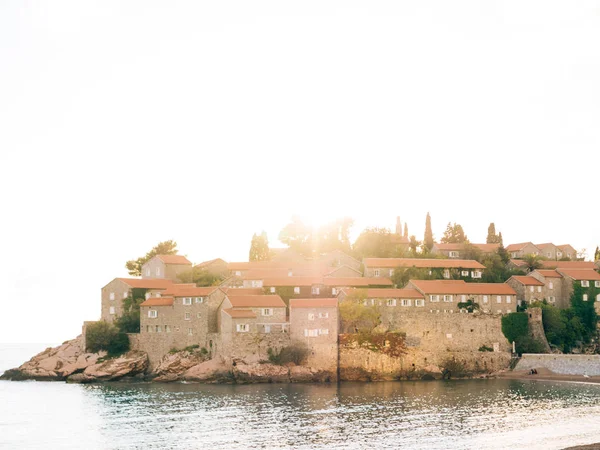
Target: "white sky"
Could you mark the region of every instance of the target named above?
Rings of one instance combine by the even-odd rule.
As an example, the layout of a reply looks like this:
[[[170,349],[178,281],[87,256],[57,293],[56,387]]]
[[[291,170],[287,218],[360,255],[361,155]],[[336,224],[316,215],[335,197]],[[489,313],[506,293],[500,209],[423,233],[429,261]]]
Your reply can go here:
[[[426,212],[431,211],[434,235],[439,238],[450,220],[462,224],[471,241],[484,241],[489,222],[494,221],[506,244],[523,241],[568,243],[591,254],[600,241],[597,208],[600,119],[600,1],[305,1],[301,2],[271,1],[84,1],[42,2],[0,1],[0,203],[2,315],[0,342],[57,342],[76,336],[83,320],[96,320],[100,313],[100,288],[116,276],[125,276],[124,261],[142,255],[160,240],[176,239],[182,252],[195,262],[217,257],[246,261],[252,233],[265,229],[272,243],[294,212],[317,224],[344,215],[355,217],[355,235],[368,225],[394,227],[396,214],[408,222],[410,232],[422,240]]]

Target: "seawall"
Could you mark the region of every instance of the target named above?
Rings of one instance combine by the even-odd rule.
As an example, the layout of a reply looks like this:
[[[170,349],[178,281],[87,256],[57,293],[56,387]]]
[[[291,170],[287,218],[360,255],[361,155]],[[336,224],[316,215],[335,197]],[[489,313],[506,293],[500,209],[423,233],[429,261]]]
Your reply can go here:
[[[574,355],[552,354],[523,354],[520,360],[514,370],[516,371],[545,368],[556,374],[567,375],[577,375],[600,376],[600,355]]]

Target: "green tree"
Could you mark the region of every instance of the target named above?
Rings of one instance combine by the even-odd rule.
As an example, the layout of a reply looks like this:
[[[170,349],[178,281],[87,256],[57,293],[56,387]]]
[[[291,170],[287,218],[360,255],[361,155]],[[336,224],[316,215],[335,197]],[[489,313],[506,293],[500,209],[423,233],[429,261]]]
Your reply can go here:
[[[413,234],[410,238],[409,245],[410,250],[412,254],[412,256],[416,257],[418,253],[417,254],[417,250],[421,244],[421,242],[417,240],[415,236]]]
[[[251,245],[249,253],[249,261],[263,261],[268,260],[270,256],[269,251],[268,241],[266,233],[264,231],[259,235],[253,234]]]
[[[345,332],[370,333],[375,327],[379,325],[381,316],[377,306],[368,304],[366,289],[357,289],[350,294],[343,300],[339,303],[339,311],[342,322],[342,328]]]
[[[212,273],[205,269],[199,267],[195,267],[190,270],[181,273],[177,276],[179,281],[182,283],[195,283],[199,287],[217,286],[223,281],[223,277],[219,275]]]
[[[443,236],[440,241],[442,243],[455,243],[462,244],[469,241],[461,225],[454,223],[455,224],[448,223],[448,224]]]
[[[532,271],[540,268],[543,267],[542,261],[545,259],[540,256],[535,254],[527,254],[523,259],[523,260],[527,265],[527,269],[528,271]]]
[[[426,217],[426,221],[424,237],[423,243],[425,251],[425,253],[427,253],[431,252],[432,246],[433,248],[434,241],[431,224],[431,218],[429,212],[428,212]]]
[[[502,332],[509,342],[514,342],[521,337],[528,335],[528,318],[526,313],[520,312],[515,312],[503,316],[501,320]]]
[[[457,308],[466,310],[468,313],[472,313],[475,311],[480,309],[480,305],[473,300],[475,299],[470,298],[465,302],[460,302],[457,304]]]
[[[341,218],[319,227],[311,227],[303,223],[300,217],[293,215],[291,223],[287,224],[281,231],[279,235],[279,240],[297,252],[302,255],[311,257],[317,254],[327,253],[336,250],[350,252],[350,243],[349,239],[350,231],[354,221],[348,217]]]
[[[129,338],[124,332],[120,332],[115,326],[104,321],[100,321],[88,325],[86,329],[86,348],[88,352],[96,353],[103,350],[107,352],[109,356],[117,356],[129,350]]]
[[[497,243],[501,243],[501,235],[497,235],[496,232],[495,228],[495,224],[493,222],[489,224],[488,230],[488,234],[486,239],[486,243],[491,244]]]
[[[596,261],[600,260],[600,249],[597,245],[594,255],[594,261]]]
[[[129,291],[129,295],[122,300],[122,308],[123,312],[122,315],[115,320],[115,325],[121,332],[130,333],[140,333],[140,305],[145,299],[146,289],[138,288],[134,288]]]
[[[177,242],[170,240],[161,242],[151,249],[145,256],[132,260],[127,261],[125,265],[128,271],[129,275],[134,276],[142,276],[142,266],[156,255],[170,255],[177,254]]]
[[[388,228],[367,228],[360,234],[354,244],[354,253],[359,259],[367,257],[391,257],[394,252],[394,245],[392,242],[392,235]]]

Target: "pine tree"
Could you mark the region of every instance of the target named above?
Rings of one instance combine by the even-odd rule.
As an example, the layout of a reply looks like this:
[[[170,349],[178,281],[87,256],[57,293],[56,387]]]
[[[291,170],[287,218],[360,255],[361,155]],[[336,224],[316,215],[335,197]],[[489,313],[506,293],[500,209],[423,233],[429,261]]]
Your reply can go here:
[[[423,243],[428,252],[432,249],[434,243],[432,230],[431,225],[431,218],[429,213],[428,211],[426,218],[426,226],[424,235],[424,239]]]

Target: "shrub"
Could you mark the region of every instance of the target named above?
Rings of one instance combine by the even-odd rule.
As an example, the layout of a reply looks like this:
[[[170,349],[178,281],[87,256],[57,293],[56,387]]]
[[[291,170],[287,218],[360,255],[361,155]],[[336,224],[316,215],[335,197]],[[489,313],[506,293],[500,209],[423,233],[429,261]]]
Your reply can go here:
[[[135,311],[130,311],[126,312],[115,320],[115,324],[118,329],[122,332],[127,333],[140,333],[140,314],[139,310]]]
[[[545,353],[546,350],[543,344],[529,335],[525,335],[517,338],[515,342],[515,349],[518,354],[529,353]]]
[[[268,348],[267,350],[268,358],[271,363],[281,365],[292,362],[297,365],[301,365],[305,360],[308,355],[309,351],[307,347],[299,344],[295,344],[287,347],[281,348],[278,352],[276,349]]]
[[[478,350],[478,351],[483,352],[493,352],[493,348],[489,347],[485,345],[482,345]]]
[[[129,339],[126,333],[120,332],[115,326],[104,321],[100,321],[88,325],[86,331],[86,351],[94,353],[104,350],[111,356],[115,356],[123,353],[129,350]]]
[[[502,332],[509,342],[516,342],[519,337],[526,336],[528,335],[528,318],[526,313],[521,312],[517,312],[508,314],[502,317]]]
[[[449,379],[453,376],[458,377],[463,377],[469,374],[464,364],[454,358],[448,358],[442,362],[441,367],[443,367],[443,378]]]

